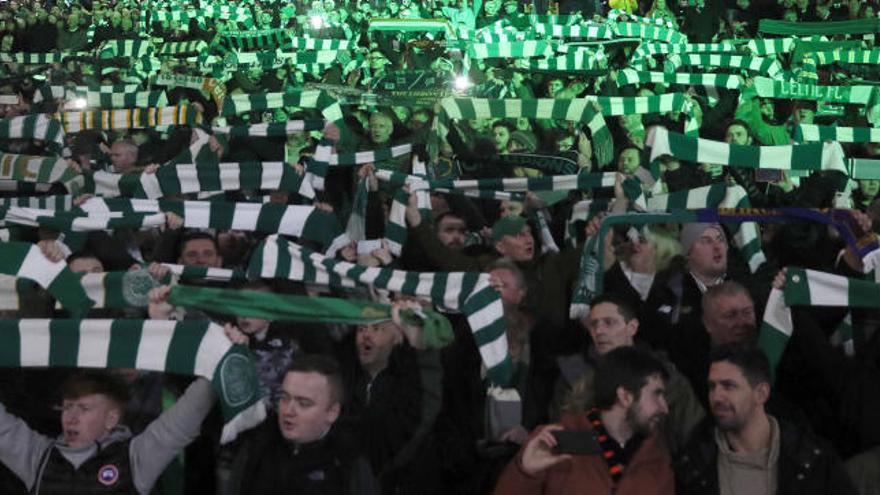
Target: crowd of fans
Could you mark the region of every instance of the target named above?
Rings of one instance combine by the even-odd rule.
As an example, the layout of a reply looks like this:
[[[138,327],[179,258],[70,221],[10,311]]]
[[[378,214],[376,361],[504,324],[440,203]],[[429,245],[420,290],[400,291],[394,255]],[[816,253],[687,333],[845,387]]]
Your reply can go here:
[[[492,384],[465,314],[446,313],[454,339],[442,348],[425,344],[425,329],[400,315],[431,304],[410,296],[373,290],[348,291],[277,279],[224,282],[197,278],[179,284],[319,297],[368,298],[391,305],[391,320],[361,326],[237,317],[169,305],[168,264],[245,270],[266,234],[237,230],[191,229],[171,210],[161,228],[93,230],[78,244],[49,227],[8,226],[8,240],[35,243],[45,257],[80,273],[145,270],[155,281],[143,308],[92,309],[87,318],[206,319],[221,323],[230,339],[252,349],[269,418],[231,444],[219,445],[220,418],[204,381],[128,369],[106,373],[11,368],[0,370],[0,452],[2,493],[96,493],[102,485],[146,493],[443,493],[880,493],[880,320],[875,309],[792,307],[794,332],[775,370],[757,348],[759,324],[772,288],[783,289],[786,267],[799,267],[864,279],[862,259],[835,228],[806,220],[760,224],[760,243],[768,261],[752,271],[734,241],[737,231],[719,223],[656,224],[614,229],[603,240],[603,288],[580,318],[568,317],[586,239],[594,239],[605,216],[640,208],[624,191],[623,181],[650,173],[648,136],[655,125],[682,132],[685,116],[677,112],[605,117],[611,140],[601,143],[592,130],[570,121],[528,118],[453,120],[438,126],[439,98],[450,96],[517,99],[652,96],[674,91],[663,84],[616,84],[638,42],[605,46],[606,64],[587,71],[532,70],[517,57],[465,60],[449,32],[371,29],[371,19],[445,19],[453,32],[508,25],[524,30],[540,16],[576,16],[602,24],[611,9],[664,22],[694,43],[758,39],[761,19],[814,22],[874,19],[879,5],[872,1],[774,0],[620,1],[578,0],[527,3],[520,0],[247,2],[226,6],[244,15],[202,16],[207,3],[92,1],[69,4],[0,3],[0,118],[83,109],[70,96],[39,97],[43,86],[160,88],[153,73],[139,79],[114,57],[86,57],[118,39],[150,41],[157,53],[164,44],[203,41],[202,53],[160,58],[159,74],[193,75],[212,45],[225,34],[284,28],[291,37],[350,41],[333,64],[231,66],[211,75],[211,90],[168,86],[168,105],[189,104],[201,111],[203,125],[112,131],[93,129],[66,134],[63,153],[77,173],[155,174],[202,139],[213,162],[282,162],[304,178],[317,148],[326,144],[339,154],[413,144],[412,152],[373,162],[330,168],[314,201],[287,190],[226,191],[207,200],[314,206],[340,225],[350,224],[363,178],[369,186],[363,238],[332,253],[337,260],[417,272],[484,272],[501,297],[512,383]],[[728,70],[741,80],[740,89],[687,90],[701,138],[748,146],[790,145],[797,125],[869,127],[869,116],[855,105],[757,97],[753,72]],[[693,163],[661,156],[655,195],[720,184],[743,189],[752,207],[840,208],[842,172],[825,170],[802,174]],[[375,177],[382,171],[416,174],[413,161],[429,162],[434,177],[463,179],[530,178],[550,173],[538,163],[565,163],[575,172],[616,172],[616,185],[581,191],[538,191],[490,198],[431,191],[429,213],[412,193],[404,213],[408,239],[396,257],[386,238],[395,186]],[[318,109],[289,106],[225,114],[223,98],[305,89],[324,90],[342,104],[342,119],[287,136],[223,135],[219,127],[325,119]],[[880,179],[853,180],[849,217],[867,233],[880,224]],[[4,318],[65,318],[47,291],[33,287]],[[876,80],[877,66],[840,63],[819,67],[817,84],[839,85]],[[53,155],[46,140],[0,138],[3,154]],[[60,184],[26,193],[9,180],[2,197],[67,194]],[[876,143],[843,143],[846,157],[871,159]],[[609,205],[573,223],[575,204],[586,200]],[[60,61],[33,64],[12,54],[68,54]],[[846,316],[853,332],[849,350],[832,334]],[[565,447],[558,430],[595,432]],[[860,35],[848,40],[869,51],[875,41]],[[200,192],[162,199],[204,200]],[[77,194],[73,205],[87,204],[92,194]],[[815,41],[843,44],[841,36]]]

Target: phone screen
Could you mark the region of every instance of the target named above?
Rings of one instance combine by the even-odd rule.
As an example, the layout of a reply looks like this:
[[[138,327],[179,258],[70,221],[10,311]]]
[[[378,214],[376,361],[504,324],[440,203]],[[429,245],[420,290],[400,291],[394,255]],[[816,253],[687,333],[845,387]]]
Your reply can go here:
[[[587,455],[598,455],[602,453],[602,449],[593,430],[560,430],[552,432],[557,442],[554,452],[558,454]]]

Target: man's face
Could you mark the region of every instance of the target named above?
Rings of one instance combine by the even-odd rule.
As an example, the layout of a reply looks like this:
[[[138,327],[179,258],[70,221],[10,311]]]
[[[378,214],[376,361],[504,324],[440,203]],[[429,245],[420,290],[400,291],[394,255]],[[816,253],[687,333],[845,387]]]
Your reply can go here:
[[[551,98],[555,98],[556,94],[564,88],[564,82],[560,79],[552,79],[548,85],[548,94]]]
[[[598,355],[603,355],[616,348],[634,345],[633,339],[637,331],[639,323],[637,319],[632,319],[627,322],[620,313],[616,304],[604,302],[592,307],[588,316],[583,322],[589,332]]]
[[[515,235],[504,235],[496,244],[496,250],[503,256],[507,257],[516,262],[528,261],[532,260],[534,253],[534,239],[528,225],[524,225],[519,233]]]
[[[732,295],[722,294],[712,299],[704,310],[704,323],[709,334],[712,346],[734,343],[741,343],[753,341],[756,336],[756,319],[754,305],[750,297],[744,293],[737,293]]]
[[[208,239],[193,239],[186,242],[181,252],[180,263],[189,265],[212,268],[220,268],[222,264],[222,259],[219,255],[213,242]]]
[[[103,394],[90,394],[74,399],[64,399],[62,405],[62,413],[61,418],[64,440],[71,448],[79,448],[93,443],[102,437],[118,424],[120,417],[119,407],[113,401]]]
[[[880,190],[880,180],[874,180],[858,179],[859,188],[865,196],[869,197],[873,197],[877,195]]]
[[[521,287],[516,275],[510,270],[505,268],[497,268],[489,272],[491,276],[497,279],[499,283],[497,287],[504,307],[507,308],[515,308],[521,303],[525,296],[526,292],[524,287]]]
[[[499,11],[501,7],[501,0],[488,0],[485,4],[485,12],[487,16],[492,16],[496,15]]]
[[[374,144],[381,144],[389,141],[393,130],[393,124],[390,118],[382,114],[372,114],[369,119],[370,135],[371,139]]]
[[[735,124],[728,127],[725,136],[725,142],[729,144],[750,145],[752,141],[745,127],[739,124]]]
[[[638,168],[640,164],[639,152],[635,149],[629,148],[620,153],[618,160],[618,171],[626,175],[633,175]]]
[[[463,219],[450,215],[446,215],[439,222],[437,228],[437,237],[444,246],[454,249],[461,249],[464,247],[466,235],[466,225]]]
[[[769,395],[769,385],[765,383],[759,383],[753,387],[748,381],[738,366],[726,361],[719,361],[711,364],[708,380],[708,389],[710,408],[719,429],[723,431],[738,432],[742,430],[756,414],[761,411]]]
[[[69,263],[69,267],[72,272],[85,274],[88,273],[101,273],[105,271],[101,262],[97,258],[85,257],[83,258],[77,258]]]
[[[128,171],[136,165],[137,157],[137,153],[136,148],[126,143],[116,142],[111,146],[110,153],[111,162],[115,169],[120,172]]]
[[[660,375],[652,375],[648,379],[646,384],[641,388],[637,399],[627,408],[625,418],[633,432],[645,435],[651,435],[660,428],[668,414],[668,407],[665,395],[665,382]]]
[[[393,322],[384,322],[375,324],[358,326],[356,337],[356,344],[359,362],[366,369],[383,369],[387,364],[395,344],[399,341],[399,332]]]
[[[503,126],[497,126],[492,129],[492,136],[496,149],[500,154],[507,150],[507,147],[510,136],[510,133],[507,127]]]
[[[389,62],[387,58],[379,51],[374,51],[370,53],[369,58],[370,68],[375,71],[382,70]]]
[[[728,247],[725,236],[717,228],[711,227],[706,229],[697,239],[692,246],[688,254],[688,265],[691,271],[708,278],[717,278],[722,276],[727,270],[727,259]]]
[[[326,376],[313,372],[288,372],[283,380],[278,408],[278,424],[282,435],[286,440],[299,444],[314,442],[322,437],[330,428],[339,416],[340,412],[340,403],[332,397],[330,385]]]

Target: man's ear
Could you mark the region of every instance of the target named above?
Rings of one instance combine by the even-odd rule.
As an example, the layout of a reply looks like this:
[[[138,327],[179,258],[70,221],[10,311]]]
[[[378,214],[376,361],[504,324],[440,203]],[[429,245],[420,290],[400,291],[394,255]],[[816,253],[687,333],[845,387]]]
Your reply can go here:
[[[625,408],[629,408],[634,401],[633,394],[628,391],[622,386],[618,386],[616,390],[616,396],[618,404]]]
[[[121,407],[114,405],[108,412],[105,419],[105,428],[108,432],[114,428],[120,423],[122,415],[122,411]]]
[[[506,256],[506,242],[505,244],[503,237],[502,239],[498,241],[494,244],[495,250],[499,252],[502,256]]]
[[[341,403],[337,401],[329,408],[328,412],[330,417],[330,423],[335,423],[339,417],[341,413]]]
[[[771,392],[771,388],[769,383],[765,382],[759,382],[754,388],[754,392],[759,403],[763,405],[768,401]]]
[[[626,322],[626,327],[628,332],[631,332],[631,337],[633,337],[638,333],[639,325],[639,320],[636,318],[632,318],[630,321]]]

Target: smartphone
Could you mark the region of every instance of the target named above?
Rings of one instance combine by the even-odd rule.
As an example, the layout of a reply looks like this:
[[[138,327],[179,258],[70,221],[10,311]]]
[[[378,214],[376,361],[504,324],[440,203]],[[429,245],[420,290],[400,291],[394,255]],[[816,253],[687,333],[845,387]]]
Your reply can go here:
[[[554,453],[559,454],[586,455],[601,455],[602,449],[598,441],[596,432],[592,430],[558,430],[552,432],[557,442]]]
[[[783,171],[778,169],[755,169],[755,178],[756,182],[774,183],[782,181],[783,177]]]

